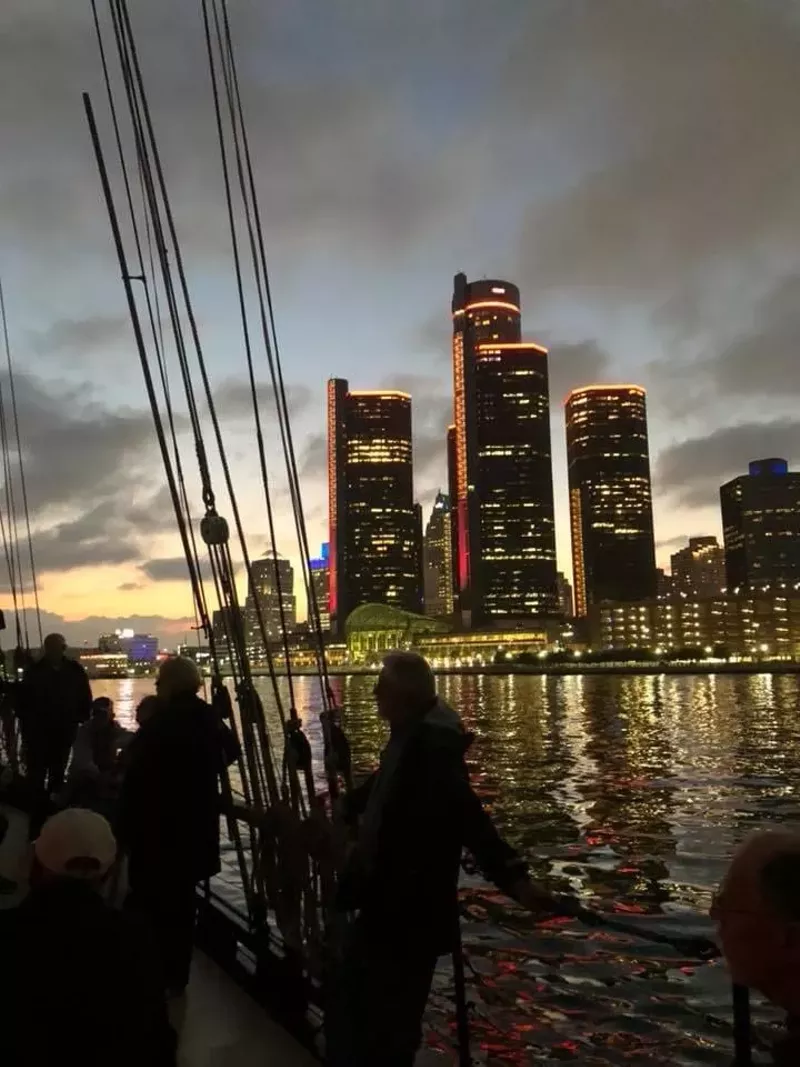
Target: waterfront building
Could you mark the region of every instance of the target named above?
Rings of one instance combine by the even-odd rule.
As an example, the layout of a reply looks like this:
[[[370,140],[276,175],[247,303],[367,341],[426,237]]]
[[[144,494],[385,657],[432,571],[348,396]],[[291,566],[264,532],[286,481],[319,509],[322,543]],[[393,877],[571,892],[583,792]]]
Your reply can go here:
[[[573,570],[577,616],[586,615],[590,607],[603,601],[636,601],[656,596],[656,575],[645,389],[635,385],[590,385],[570,392],[565,407]]]
[[[463,627],[469,628],[556,613],[558,606],[556,584],[555,530],[552,477],[547,348],[522,340],[519,289],[508,282],[492,280],[469,282],[463,273],[455,277],[452,304],[453,331],[454,425],[450,461],[451,501],[455,525],[458,607]]]
[[[322,543],[320,557],[310,560],[310,568],[311,578],[322,630],[327,632],[330,628],[329,591],[330,574],[329,561],[329,543]]]
[[[227,656],[229,636],[238,633],[238,628],[243,626],[243,614],[241,610],[226,606],[213,612],[212,619],[212,631],[215,647],[219,654]]]
[[[703,598],[674,598],[670,601],[606,602],[591,607],[589,616],[591,647],[596,650],[633,648],[667,652],[683,649],[701,650],[708,654],[752,658],[800,658],[800,590],[783,593],[729,593]]]
[[[84,648],[69,650],[67,654],[72,658],[76,658],[86,670],[88,676],[93,679],[125,678],[130,674],[130,664],[128,655],[125,651],[99,648]]]
[[[567,618],[571,618],[575,614],[574,610],[573,591],[570,582],[562,572],[557,572],[557,587],[560,613]]]
[[[786,459],[771,458],[750,462],[748,474],[737,477],[721,487],[720,494],[725,552],[727,590],[747,589],[752,590],[788,587],[800,583],[800,472],[789,472]]]
[[[676,595],[699,598],[719,595],[726,587],[725,564],[725,554],[716,537],[711,536],[689,538],[688,546],[671,555],[672,592]]]
[[[99,636],[98,641],[98,651],[101,653],[120,653],[122,650],[120,633],[116,632],[112,634],[104,634]]]
[[[296,627],[296,600],[294,590],[294,571],[290,562],[279,554],[268,552],[262,559],[251,561],[248,591],[244,611],[245,640],[251,655],[255,661],[265,658],[264,632],[270,645],[282,643],[285,633],[290,634]]]
[[[148,634],[136,634],[128,630],[120,632],[120,643],[121,649],[127,656],[130,664],[136,666],[152,666],[158,660],[159,646],[158,638]]]
[[[451,622],[375,604],[360,606],[346,622],[346,637],[349,663],[376,665],[387,651],[405,649],[418,651],[436,667],[480,666],[513,659],[524,653],[538,655],[558,642],[562,627],[557,620],[547,619],[524,628],[504,630],[500,629],[456,631]]]
[[[328,439],[330,612],[332,632],[341,634],[347,616],[362,603],[381,603],[412,611],[421,610],[421,534],[413,494],[411,397],[406,393],[394,390],[352,391],[345,380],[333,379],[328,382]]]
[[[424,579],[424,598],[425,614],[432,616],[451,616],[454,610],[453,587],[450,497],[440,491],[437,495],[425,531],[423,547]]]
[[[670,598],[673,594],[674,584],[672,574],[667,574],[663,568],[656,568],[656,597],[661,600]]]

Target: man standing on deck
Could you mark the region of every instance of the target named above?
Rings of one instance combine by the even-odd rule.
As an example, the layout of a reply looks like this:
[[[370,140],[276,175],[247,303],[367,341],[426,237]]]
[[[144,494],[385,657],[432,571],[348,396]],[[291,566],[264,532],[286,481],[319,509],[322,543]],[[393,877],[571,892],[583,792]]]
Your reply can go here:
[[[470,785],[464,756],[470,741],[457,714],[437,698],[434,676],[427,661],[415,653],[399,652],[386,655],[375,691],[379,715],[389,723],[391,733],[377,773],[346,798],[345,820],[360,824],[357,840],[340,878],[338,907],[343,912],[358,913],[346,936],[340,972],[330,984],[331,1000],[326,1012],[328,1023],[328,1062],[331,1067],[411,1067],[421,1039],[421,1024],[438,956],[452,952],[459,941],[457,891],[462,848],[469,849],[486,875],[502,890],[535,912],[549,911],[547,896],[528,879],[525,863],[499,835]]]
[[[17,706],[26,752],[27,778],[38,795],[46,789],[49,795],[58,794],[63,787],[66,767],[79,725],[89,719],[92,702],[92,693],[85,670],[78,662],[66,656],[66,641],[61,634],[50,634],[45,638],[42,657],[26,669],[20,689]]]

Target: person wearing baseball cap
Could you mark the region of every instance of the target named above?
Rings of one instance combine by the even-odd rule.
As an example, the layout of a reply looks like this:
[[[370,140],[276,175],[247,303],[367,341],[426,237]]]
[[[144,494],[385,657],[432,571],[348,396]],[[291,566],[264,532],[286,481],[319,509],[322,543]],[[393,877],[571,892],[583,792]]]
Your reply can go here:
[[[100,815],[88,809],[68,808],[51,817],[45,824],[34,845],[33,883],[55,877],[60,878],[64,877],[95,883],[102,882],[115,862],[117,855],[117,844],[109,823]]]
[[[30,892],[18,908],[0,911],[0,943],[3,947],[3,966],[0,970],[0,1031],[3,1035],[3,1067],[62,1062],[91,1067],[112,1063],[117,1067],[133,1067],[147,1062],[148,1067],[176,1067],[177,1038],[169,1023],[158,957],[147,928],[133,916],[110,907],[99,893],[115,863],[118,847],[109,823],[96,812],[74,808],[55,814],[44,825],[31,850]]]

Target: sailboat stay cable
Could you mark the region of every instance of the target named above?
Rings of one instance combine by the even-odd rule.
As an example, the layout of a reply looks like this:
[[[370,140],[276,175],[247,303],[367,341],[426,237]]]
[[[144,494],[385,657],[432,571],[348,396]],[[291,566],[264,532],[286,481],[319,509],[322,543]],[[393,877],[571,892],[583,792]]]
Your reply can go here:
[[[8,539],[8,554],[12,584],[16,587],[15,605],[18,599],[16,626],[18,647],[23,647],[23,638],[25,649],[30,648],[24,587],[25,577],[23,572],[19,540],[19,535],[11,458],[11,447],[9,439],[4,390],[0,383],[0,450],[2,450],[2,463]]]
[[[216,67],[209,20],[207,0],[202,0],[202,13],[223,178],[224,188],[244,346],[256,433],[256,442],[262,486],[265,500],[268,529],[272,550],[285,666],[291,707],[296,707],[288,634],[287,619],[279,563],[273,510],[269,485],[264,437],[259,407],[240,253],[231,186]],[[271,636],[267,633],[263,635],[266,644]]]
[[[86,116],[123,282],[130,316],[159,446],[179,530],[187,558],[189,545],[180,508],[179,496],[170,461],[170,457],[147,355],[144,338],[117,215],[90,97],[84,92],[83,97]],[[231,815],[228,820],[229,833],[238,857],[242,882],[248,903],[251,907],[251,895],[248,891],[248,869],[236,822]],[[225,787],[226,799],[230,798],[230,788],[227,774],[221,776]]]
[[[254,261],[265,348],[275,388],[282,442],[287,463],[287,470],[300,550],[308,606],[319,654],[320,678],[324,681],[323,706],[327,709],[332,699],[319,608],[310,569],[310,555],[296,459],[278,341],[260,209],[256,188],[248,134],[246,126],[226,0],[213,0],[219,45],[225,59],[226,85],[234,118],[233,122],[239,174],[243,198],[247,206],[248,228]],[[246,192],[244,187],[245,176],[242,172],[242,154],[246,176]],[[220,29],[218,8],[222,15],[222,34]]]
[[[170,395],[163,357],[164,340],[160,312],[157,286],[153,284],[153,295],[148,280],[121,132],[96,0],[91,0],[91,4],[96,40],[98,46],[104,82],[113,128],[115,141],[138,263],[138,276],[143,288],[151,334],[158,361],[175,461],[175,467],[180,495],[186,516],[186,523],[192,548],[191,557],[195,566],[195,574],[188,562],[192,584],[197,587],[192,601],[196,625],[206,633],[213,659],[213,638],[202,584],[194,580],[199,573],[199,559],[193,526],[191,520]],[[149,220],[145,213],[146,237],[149,257],[150,277],[155,278]],[[142,175],[138,172],[143,201],[145,195]]]
[[[155,188],[148,189],[151,213],[156,228],[156,238],[162,264],[162,274],[169,269],[161,236],[159,206],[163,211],[183,304],[188,323],[203,388],[243,559],[248,572],[252,569],[238,504],[206,366],[196,318],[189,290],[183,258],[156,139],[126,0],[112,0],[124,33],[124,46],[130,58],[130,69],[146,135],[145,158],[152,159],[159,196],[154,197]],[[249,663],[245,654],[241,660],[246,686],[239,697],[252,702],[261,750],[266,753],[270,747],[264,716],[253,685]],[[213,491],[210,486],[205,450],[198,430],[196,408],[189,414],[196,436],[196,444],[204,486],[204,499],[209,513],[214,512]],[[283,718],[283,703],[268,642],[266,647],[267,661],[276,705]],[[196,405],[185,354],[178,351],[190,409]],[[264,631],[261,606],[255,597],[256,612]],[[137,147],[141,149],[140,138],[137,133]]]
[[[325,763],[330,795],[334,798],[338,792],[338,769],[349,788],[350,747],[338,720],[338,712],[328,672],[320,613],[310,567],[310,554],[297,466],[279,350],[261,217],[231,33],[226,0],[220,0],[224,32],[224,47],[220,28],[217,0],[213,7],[219,48],[223,55],[223,70],[231,112],[238,174],[250,239],[265,349],[276,397],[280,430],[300,551],[310,621],[315,638],[323,711],[321,716],[326,759]],[[242,167],[242,151],[246,173],[246,185]]]
[[[14,371],[8,326],[4,289],[0,278],[0,315],[2,323],[11,405],[11,411],[18,462],[20,483],[25,524],[32,587],[36,616],[37,627],[40,645],[43,645],[43,635],[40,604],[30,516],[24,458],[22,449]]]
[[[111,0],[118,50],[134,125],[137,153],[142,161],[150,213],[154,228],[154,235],[184,384],[200,470],[207,515],[217,518],[206,453],[199,425],[199,416],[177,309],[176,295],[171,283],[171,265],[167,258],[166,242],[168,234],[170,251],[178,276],[178,285],[187,319],[231,506],[242,554],[249,570],[250,562],[239,509],[206,368],[195,315],[188,287],[184,264],[154,131],[136,45],[125,0]],[[240,663],[244,681],[238,693],[240,705],[249,704],[249,711],[242,719],[252,723],[258,735],[260,752],[267,753],[271,747],[262,708],[256,694],[246,653],[240,649]],[[268,646],[267,653],[276,705],[283,714],[281,697]],[[278,797],[270,760],[265,759],[271,795]],[[162,210],[166,228],[166,235],[161,220]]]
[[[339,790],[339,771],[348,787],[350,782],[350,764],[349,745],[336,718],[327,669],[320,617],[310,571],[308,544],[296,469],[291,448],[289,417],[279,370],[277,375],[270,341],[261,272],[265,260],[258,257],[250,193],[255,201],[254,184],[246,181],[239,132],[244,126],[243,112],[237,101],[232,52],[225,45],[216,1],[212,8],[226,94],[240,192],[243,205],[264,343],[272,382],[298,540],[305,590],[317,664],[323,710],[321,718],[329,795],[335,799]],[[310,764],[306,761],[305,770],[309,795],[313,792]],[[221,152],[225,153],[224,137],[219,127],[219,108],[215,97]],[[213,54],[207,39],[213,81],[214,73]],[[208,34],[207,6],[204,0],[203,9],[205,27]],[[251,398],[257,418],[258,399],[255,393]],[[294,740],[304,742],[299,735]]]

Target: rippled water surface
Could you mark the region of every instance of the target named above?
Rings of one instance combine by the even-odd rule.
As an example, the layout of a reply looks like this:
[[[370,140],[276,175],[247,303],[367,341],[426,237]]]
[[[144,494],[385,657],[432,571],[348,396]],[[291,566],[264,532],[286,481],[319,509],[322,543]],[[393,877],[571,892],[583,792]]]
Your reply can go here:
[[[629,912],[632,925],[684,933],[711,933],[705,910],[735,844],[753,829],[774,824],[799,825],[800,737],[798,680],[788,676],[512,677],[451,676],[441,679],[441,692],[463,715],[475,738],[469,757],[474,784],[510,842],[524,853],[537,877],[554,889],[576,893],[594,907]],[[474,1004],[473,1031],[477,1063],[521,1063],[562,1060],[583,1064],[727,1064],[731,1059],[728,982],[722,965],[700,965],[640,939],[590,930],[577,924],[536,925],[501,897],[468,880],[462,892],[468,917],[464,927]],[[373,711],[371,677],[335,678],[357,770],[366,772],[375,764],[385,735]],[[449,972],[443,967],[429,1014],[428,1045],[450,1063],[452,1044]],[[320,762],[319,687],[312,678],[295,679],[295,699]],[[121,719],[128,718],[149,682],[95,682],[95,691],[116,697]],[[769,1040],[769,1013],[756,1007],[759,1039]],[[265,681],[263,693],[274,716],[274,702]]]

